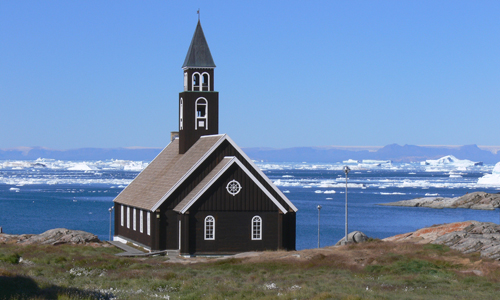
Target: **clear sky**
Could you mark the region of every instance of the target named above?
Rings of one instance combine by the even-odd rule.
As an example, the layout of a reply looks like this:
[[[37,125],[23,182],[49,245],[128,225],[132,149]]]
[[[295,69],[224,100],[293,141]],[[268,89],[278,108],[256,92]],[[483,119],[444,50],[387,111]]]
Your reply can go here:
[[[4,1],[0,2],[0,148],[24,146],[40,146],[57,149],[88,147],[165,147],[169,141],[169,133],[178,129],[178,94],[183,88],[182,65],[196,26],[198,7],[201,11],[201,22],[215,62],[215,88],[220,94],[220,133],[228,133],[241,147],[350,146],[388,145],[392,143],[422,145],[500,145],[500,1],[199,1]]]

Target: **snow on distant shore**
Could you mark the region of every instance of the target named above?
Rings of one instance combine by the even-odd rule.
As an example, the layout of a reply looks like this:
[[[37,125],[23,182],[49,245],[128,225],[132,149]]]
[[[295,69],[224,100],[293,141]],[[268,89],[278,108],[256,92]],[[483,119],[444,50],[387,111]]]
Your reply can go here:
[[[477,183],[478,185],[491,186],[500,186],[500,162],[495,165],[495,166],[492,172],[492,174],[487,174],[480,178],[479,178]]]

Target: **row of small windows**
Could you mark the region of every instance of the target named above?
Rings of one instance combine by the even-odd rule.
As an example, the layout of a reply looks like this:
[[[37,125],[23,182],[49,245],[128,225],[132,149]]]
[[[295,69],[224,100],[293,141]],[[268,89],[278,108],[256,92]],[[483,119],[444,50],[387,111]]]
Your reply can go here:
[[[135,208],[132,209],[132,219],[130,216],[130,212],[131,208],[130,207],[126,207],[126,215],[125,212],[125,207],[121,205],[120,218],[120,223],[122,227],[125,226],[125,221],[126,223],[126,227],[130,229],[131,225],[131,218],[132,220],[132,227],[135,232],[137,229],[137,209]],[[143,217],[144,213],[143,210],[139,210],[139,229],[140,233],[144,233],[144,221]],[[151,213],[147,211],[146,215],[147,219],[146,223],[147,231],[147,235],[151,235]]]
[[[197,72],[196,72],[192,74],[192,85],[190,90],[193,91],[210,91],[210,77],[209,73],[205,72],[201,73]],[[187,91],[188,89],[188,80],[187,73],[188,72],[184,73],[184,90]]]
[[[262,218],[259,216],[254,216],[251,221],[251,239],[254,240],[262,240]],[[210,215],[205,218],[204,227],[204,239],[207,240],[215,240],[215,218]]]

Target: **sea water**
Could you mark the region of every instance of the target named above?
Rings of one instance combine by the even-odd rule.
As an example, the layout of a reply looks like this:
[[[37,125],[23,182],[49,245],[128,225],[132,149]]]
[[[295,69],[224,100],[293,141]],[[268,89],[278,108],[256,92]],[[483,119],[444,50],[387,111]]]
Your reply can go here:
[[[53,228],[65,228],[87,231],[96,234],[102,241],[109,238],[112,201],[148,163],[119,160],[75,162],[40,159],[36,161],[0,161],[0,225],[5,233],[16,234],[32,233],[37,234]],[[500,210],[436,209],[417,207],[403,207],[381,206],[377,204],[430,196],[454,197],[477,191],[499,193],[500,189],[494,186],[479,186],[477,182],[479,178],[493,169],[493,165],[475,166],[466,167],[453,165],[433,166],[423,166],[418,163],[371,162],[351,164],[347,182],[348,221],[348,231],[360,230],[372,238],[383,238],[437,224],[470,220],[500,223]],[[345,233],[346,179],[342,163],[325,164],[303,163],[270,163],[256,162],[258,166],[298,208],[296,245],[298,250],[318,247],[318,226],[321,247],[335,244]]]

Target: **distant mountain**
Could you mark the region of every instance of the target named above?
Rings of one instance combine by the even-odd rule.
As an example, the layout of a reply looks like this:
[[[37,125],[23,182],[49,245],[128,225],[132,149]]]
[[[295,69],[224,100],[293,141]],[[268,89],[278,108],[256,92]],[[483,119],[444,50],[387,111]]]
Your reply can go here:
[[[457,147],[440,147],[391,144],[376,150],[365,150],[361,148],[333,147],[300,147],[279,149],[267,148],[243,148],[245,152],[251,159],[274,162],[338,162],[349,159],[360,160],[364,159],[391,160],[397,162],[416,162],[431,159],[437,159],[447,155],[452,155],[459,159],[466,159],[474,161],[480,161],[490,164],[494,164],[500,161],[500,152],[494,154],[489,151],[480,149],[477,145],[468,145]],[[150,161],[159,154],[162,148],[84,148],[65,150],[56,150],[39,147],[10,149],[0,149],[0,160],[34,160],[38,158],[47,158],[63,160],[99,160],[114,159],[131,160]]]
[[[500,153],[494,154],[489,151],[480,149],[477,145],[469,145],[457,147],[440,147],[424,146],[406,145],[402,146],[395,144],[391,144],[374,151],[360,150],[350,150],[335,148],[302,147],[294,148],[277,149],[261,148],[245,148],[244,150],[249,157],[256,160],[280,162],[288,162],[286,161],[300,162],[304,161],[311,162],[337,162],[349,159],[360,160],[364,159],[391,160],[397,162],[415,162],[424,161],[430,159],[437,159],[447,155],[452,155],[459,159],[466,159],[474,161],[481,161],[485,163],[493,164],[500,161]]]

